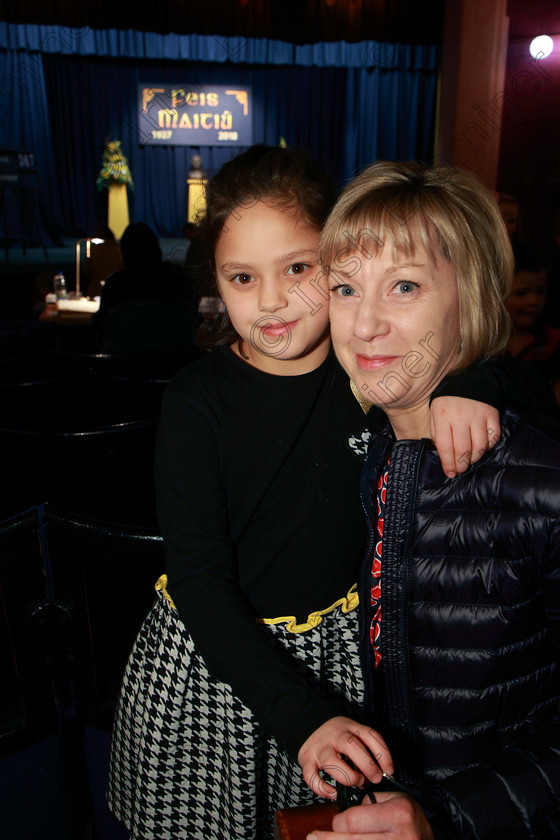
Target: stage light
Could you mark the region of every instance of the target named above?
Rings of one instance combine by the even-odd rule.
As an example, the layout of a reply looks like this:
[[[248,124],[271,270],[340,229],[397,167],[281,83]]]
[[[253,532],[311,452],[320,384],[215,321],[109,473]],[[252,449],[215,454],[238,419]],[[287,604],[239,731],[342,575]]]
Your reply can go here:
[[[553,48],[553,42],[551,37],[547,35],[540,35],[533,39],[530,45],[530,53],[533,58],[541,60],[549,56]]]

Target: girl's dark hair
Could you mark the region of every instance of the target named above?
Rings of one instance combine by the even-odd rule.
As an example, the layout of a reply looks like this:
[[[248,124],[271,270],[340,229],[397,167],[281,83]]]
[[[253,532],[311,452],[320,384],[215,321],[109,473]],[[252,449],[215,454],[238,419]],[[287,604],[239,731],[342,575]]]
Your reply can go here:
[[[214,258],[215,247],[228,217],[241,218],[244,208],[252,207],[260,200],[288,209],[292,208],[306,221],[320,230],[336,200],[336,188],[328,172],[303,149],[278,147],[256,144],[227,163],[207,184],[205,211],[198,221],[203,260],[199,277],[201,296],[219,297]],[[232,325],[227,312],[205,315],[197,336],[199,345],[207,347],[231,344],[239,337]]]

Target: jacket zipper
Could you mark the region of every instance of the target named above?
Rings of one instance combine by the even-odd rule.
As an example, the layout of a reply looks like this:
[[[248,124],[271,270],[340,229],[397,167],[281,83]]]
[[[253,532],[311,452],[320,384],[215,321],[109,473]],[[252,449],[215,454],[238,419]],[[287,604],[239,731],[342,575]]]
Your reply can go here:
[[[410,582],[410,559],[412,542],[416,494],[417,494],[419,465],[425,446],[425,440],[422,438],[415,453],[411,473],[410,494],[407,501],[408,507],[406,514],[407,526],[402,559],[403,581],[401,601],[399,609],[399,621],[400,637],[403,643],[408,639],[408,616],[405,606],[408,598]],[[415,728],[413,723],[412,706],[410,694],[410,653],[406,652],[405,660],[405,670],[403,682],[404,707],[403,712],[407,733],[411,739],[415,741]]]

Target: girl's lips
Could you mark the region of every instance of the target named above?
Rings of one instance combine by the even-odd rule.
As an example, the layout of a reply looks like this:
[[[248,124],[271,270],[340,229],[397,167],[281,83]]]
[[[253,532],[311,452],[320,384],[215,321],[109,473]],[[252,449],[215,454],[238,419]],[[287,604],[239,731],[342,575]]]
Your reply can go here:
[[[291,322],[272,322],[261,327],[261,332],[269,336],[276,336],[285,334],[292,331],[298,323],[298,320]]]
[[[360,354],[356,354],[356,360],[359,368],[365,371],[377,370],[392,364],[401,358],[398,356],[389,356],[383,355],[367,356]]]

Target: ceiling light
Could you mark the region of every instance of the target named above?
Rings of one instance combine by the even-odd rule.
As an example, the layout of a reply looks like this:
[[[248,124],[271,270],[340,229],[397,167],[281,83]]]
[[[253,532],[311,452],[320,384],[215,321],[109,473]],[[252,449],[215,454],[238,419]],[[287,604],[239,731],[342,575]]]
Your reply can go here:
[[[530,45],[530,52],[533,58],[540,60],[549,56],[553,48],[553,42],[551,37],[547,35],[541,35],[534,38]]]

